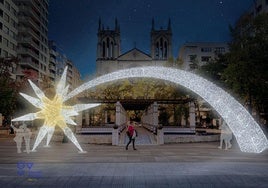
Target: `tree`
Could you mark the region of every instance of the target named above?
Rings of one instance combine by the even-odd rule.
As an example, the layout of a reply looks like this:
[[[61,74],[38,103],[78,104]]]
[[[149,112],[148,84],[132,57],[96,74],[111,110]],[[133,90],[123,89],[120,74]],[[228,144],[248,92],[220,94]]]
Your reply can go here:
[[[230,44],[230,52],[227,57],[228,64],[227,68],[223,71],[223,78],[228,85],[234,92],[238,93],[248,107],[249,112],[251,113],[253,108],[259,112],[262,110],[267,111],[268,81],[268,21],[268,14],[263,14],[253,18],[249,15],[245,15],[241,17],[241,18],[234,28],[231,28],[232,40]]]
[[[227,59],[228,54],[219,54],[218,57],[201,66],[198,72],[202,76],[207,78],[215,83],[215,82],[219,85],[220,85],[224,84],[224,80],[222,78],[223,73],[225,69],[226,69],[228,64]]]
[[[8,59],[4,58],[0,58],[0,89],[1,87],[0,94],[0,109],[1,109],[0,113],[4,116],[6,120],[4,124],[8,124],[12,115],[14,114],[15,109],[18,96],[18,92],[20,87],[20,84],[15,81],[15,80],[11,78],[11,74],[10,73],[12,69],[13,69],[17,62],[17,59],[11,58]]]
[[[197,58],[197,55],[190,55],[190,64],[189,65],[192,70],[195,70],[199,68],[199,62]]]

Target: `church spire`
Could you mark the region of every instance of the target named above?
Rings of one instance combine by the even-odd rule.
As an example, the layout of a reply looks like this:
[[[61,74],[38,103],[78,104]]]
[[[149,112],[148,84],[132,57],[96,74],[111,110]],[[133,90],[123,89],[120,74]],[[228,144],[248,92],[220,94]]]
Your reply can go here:
[[[120,32],[120,26],[119,26],[117,18],[115,18],[115,30],[116,32]]]
[[[167,28],[170,32],[171,30],[171,19],[169,18],[168,24],[168,28]]]
[[[115,20],[115,30],[118,30],[118,22],[116,17]]]
[[[152,18],[152,32],[154,29],[154,18]]]
[[[101,29],[101,18],[99,16],[99,22],[98,31],[102,30]]]

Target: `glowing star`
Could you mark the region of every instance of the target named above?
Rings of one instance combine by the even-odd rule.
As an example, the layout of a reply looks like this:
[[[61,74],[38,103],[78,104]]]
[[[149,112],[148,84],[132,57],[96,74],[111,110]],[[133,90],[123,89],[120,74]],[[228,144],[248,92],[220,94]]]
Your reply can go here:
[[[133,68],[121,70],[107,74],[85,83],[68,94],[65,99],[66,100],[72,97],[85,90],[107,82],[115,81],[120,79],[140,77],[154,78],[158,79],[165,80],[181,85],[191,90],[200,96],[210,104],[222,117],[229,126],[235,137],[240,147],[241,151],[248,152],[259,153],[268,148],[268,141],[265,135],[260,127],[252,117],[242,105],[238,102],[229,94],[211,82],[201,77],[189,72],[177,69],[154,66],[153,67],[147,66],[149,67],[143,67]]]
[[[79,104],[72,106],[68,106],[64,105],[64,101],[66,101],[67,92],[68,92],[69,85],[65,87],[66,79],[67,67],[66,67],[58,84],[56,90],[56,94],[52,100],[48,99],[45,95],[34,83],[29,80],[30,84],[38,98],[32,97],[23,93],[20,93],[23,97],[36,107],[42,110],[36,113],[30,113],[20,117],[14,119],[11,121],[25,121],[37,119],[44,119],[44,124],[40,129],[33,147],[32,151],[35,151],[36,147],[38,146],[47,133],[47,141],[45,146],[48,147],[56,126],[57,125],[63,130],[65,135],[74,143],[81,153],[84,153],[76,138],[71,130],[66,124],[77,125],[70,117],[78,115],[78,112],[91,108],[98,106],[100,104]]]

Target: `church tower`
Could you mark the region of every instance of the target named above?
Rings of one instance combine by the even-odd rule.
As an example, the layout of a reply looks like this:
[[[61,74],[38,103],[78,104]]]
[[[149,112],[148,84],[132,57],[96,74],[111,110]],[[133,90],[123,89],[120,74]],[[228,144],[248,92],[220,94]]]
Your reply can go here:
[[[162,27],[158,30],[155,29],[154,23],[154,19],[152,20],[151,37],[151,56],[153,59],[154,60],[164,60],[164,61],[168,60],[169,57],[172,57],[172,37],[171,22],[169,18],[167,29],[163,29]]]
[[[115,19],[115,26],[113,30],[108,27],[106,28],[108,29],[104,29],[104,25],[102,25],[101,20],[100,18],[99,21],[98,32],[97,55],[97,61],[100,60],[113,60],[117,58],[120,54],[121,49],[120,48],[120,28],[117,19]]]

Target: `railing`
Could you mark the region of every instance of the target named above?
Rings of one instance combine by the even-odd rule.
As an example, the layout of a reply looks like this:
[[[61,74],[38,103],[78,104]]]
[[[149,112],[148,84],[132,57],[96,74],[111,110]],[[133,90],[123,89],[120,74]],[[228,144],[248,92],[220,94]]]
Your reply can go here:
[[[126,125],[122,125],[118,127],[119,131],[120,134],[126,127]]]
[[[32,58],[22,58],[24,59],[20,59],[20,64],[28,65],[29,66],[35,69],[39,70],[39,65],[34,63],[31,59]]]
[[[31,0],[31,4],[40,12],[41,12],[41,8],[36,4],[39,3],[33,0]],[[41,4],[40,3],[40,5],[41,5]]]
[[[28,27],[30,28],[24,27],[20,27],[18,28],[20,32],[26,32],[24,33],[31,34],[34,38],[35,36],[36,40],[40,40],[39,36],[31,29],[33,28]]]
[[[79,134],[92,133],[109,133],[113,134],[112,133],[113,128],[111,127],[107,128],[105,127],[101,127],[95,128],[96,127],[92,128],[82,128],[76,132]]]
[[[36,44],[32,38],[33,37],[27,37],[23,38],[19,38],[19,42],[26,43],[31,45],[37,49],[38,50],[39,50],[39,46]]]
[[[19,17],[22,22],[26,22],[32,24],[30,25],[34,27],[33,28],[37,29],[35,30],[40,30],[40,26],[29,16],[21,16]]]
[[[24,48],[19,48],[18,50],[18,54],[28,54],[37,59],[38,61],[39,59],[39,55],[38,55],[32,50]]]
[[[56,66],[50,64],[49,67],[49,69],[56,71]],[[52,58],[50,58],[50,62],[51,62],[55,63],[56,61]]]
[[[152,125],[143,123],[142,126],[148,130],[154,133],[156,132],[156,127]]]
[[[163,127],[163,131],[165,135],[165,133],[168,134],[170,133],[175,134],[195,134],[195,130],[190,129],[192,128],[187,128],[171,127]]]

